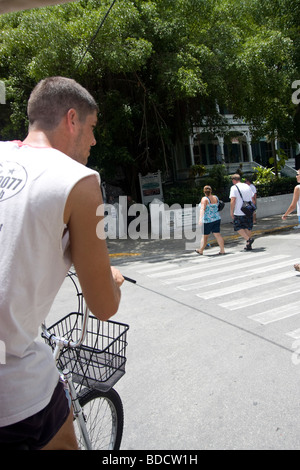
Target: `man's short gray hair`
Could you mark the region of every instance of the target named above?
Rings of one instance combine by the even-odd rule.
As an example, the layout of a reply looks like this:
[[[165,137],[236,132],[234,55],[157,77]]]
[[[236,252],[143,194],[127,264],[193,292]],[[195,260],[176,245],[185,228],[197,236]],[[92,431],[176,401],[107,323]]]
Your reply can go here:
[[[59,77],[50,77],[40,81],[33,90],[28,101],[27,111],[30,127],[35,126],[41,129],[48,130],[54,129],[71,108],[75,109],[78,113],[80,121],[85,121],[87,115],[98,110],[97,103],[88,91],[74,80],[69,78]]]

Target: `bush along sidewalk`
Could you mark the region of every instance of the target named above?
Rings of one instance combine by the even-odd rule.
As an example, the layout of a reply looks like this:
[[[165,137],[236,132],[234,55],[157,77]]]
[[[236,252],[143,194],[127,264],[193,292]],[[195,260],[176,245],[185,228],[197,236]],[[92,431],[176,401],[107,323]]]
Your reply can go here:
[[[191,178],[187,181],[180,183],[179,182],[163,186],[164,202],[170,206],[174,204],[178,204],[182,207],[188,204],[197,206],[203,196],[203,186],[210,185],[213,189],[213,193],[225,202],[229,202],[229,198],[230,188],[232,184],[230,175],[226,174],[226,169],[224,165],[215,165],[207,174],[200,177]],[[295,177],[275,177],[272,168],[264,168],[264,174],[262,172],[244,175],[250,177],[256,187],[258,198],[293,193],[296,182]],[[244,179],[242,174],[242,181]]]

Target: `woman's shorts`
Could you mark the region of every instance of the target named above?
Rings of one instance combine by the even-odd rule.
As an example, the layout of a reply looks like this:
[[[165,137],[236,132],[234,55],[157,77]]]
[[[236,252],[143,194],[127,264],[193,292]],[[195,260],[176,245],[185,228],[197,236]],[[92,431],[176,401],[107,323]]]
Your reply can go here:
[[[234,227],[234,231],[238,231],[242,229],[246,229],[251,231],[253,227],[253,216],[248,217],[246,216],[234,216],[234,220],[233,223]]]
[[[221,220],[220,219],[215,221],[207,223],[204,223],[204,235],[208,235],[211,233],[220,233],[220,224]]]
[[[4,427],[0,427],[0,444],[1,448],[5,446],[17,449],[39,450],[46,446],[56,434],[69,416],[70,410],[70,403],[68,397],[68,392],[63,382],[60,381],[55,389],[50,402],[45,408],[36,414],[20,422]]]

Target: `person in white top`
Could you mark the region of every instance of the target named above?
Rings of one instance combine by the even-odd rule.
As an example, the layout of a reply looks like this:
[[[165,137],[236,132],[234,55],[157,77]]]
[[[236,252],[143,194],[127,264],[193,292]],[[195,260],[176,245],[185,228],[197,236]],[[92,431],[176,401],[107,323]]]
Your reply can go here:
[[[290,205],[283,216],[282,215],[282,220],[286,220],[287,216],[291,214],[295,209],[297,209],[298,221],[300,217],[300,170],[297,170],[296,176],[297,184],[294,189],[293,197],[292,201]],[[295,270],[300,271],[300,264],[298,263],[294,265]],[[293,228],[300,228],[300,222],[299,225]]]
[[[231,177],[233,185],[230,190],[230,210],[231,218],[233,219],[234,229],[237,232],[246,240],[246,245],[244,249],[248,251],[252,250],[252,245],[254,241],[252,237],[253,220],[253,216],[246,216],[241,210],[242,205],[244,200],[246,202],[253,201],[253,197],[254,195],[251,189],[247,184],[240,181],[240,174],[235,174]]]
[[[297,170],[296,176],[297,184],[294,189],[293,197],[292,201],[290,205],[283,216],[282,215],[282,220],[286,220],[287,216],[291,214],[296,208],[297,210],[298,220],[300,217],[300,170]],[[300,228],[300,223],[299,226]]]
[[[77,445],[70,409],[52,357],[50,348],[37,339],[39,326],[45,319],[71,265],[75,268],[88,306],[93,314],[101,320],[106,320],[117,312],[121,296],[120,288],[124,279],[119,271],[111,267],[104,234],[99,234],[100,219],[96,214],[97,208],[103,203],[98,173],[86,168],[91,146],[95,145],[94,129],[97,123],[98,106],[87,90],[73,80],[62,77],[50,77],[40,82],[33,90],[28,102],[29,131],[24,141],[0,142],[0,342],[5,345],[6,355],[4,364],[0,363],[0,444],[5,446],[26,444],[28,449],[76,449]]]

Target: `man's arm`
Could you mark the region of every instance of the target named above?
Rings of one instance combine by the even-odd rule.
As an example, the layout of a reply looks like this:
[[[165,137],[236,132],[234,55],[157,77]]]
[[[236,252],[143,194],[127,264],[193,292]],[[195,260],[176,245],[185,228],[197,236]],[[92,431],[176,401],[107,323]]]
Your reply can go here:
[[[123,283],[124,279],[119,271],[111,267],[105,239],[98,238],[96,232],[96,226],[100,219],[96,215],[96,211],[98,206],[103,203],[102,196],[96,176],[89,176],[77,183],[71,192],[67,201],[65,212],[65,222],[68,226],[70,238],[72,260],[81,285],[84,297],[89,308],[94,315],[101,320],[106,320],[116,313],[120,302],[121,294],[120,287]]]
[[[236,202],[236,198],[235,197],[231,197],[230,204],[230,214],[232,219],[234,219],[234,211]]]

